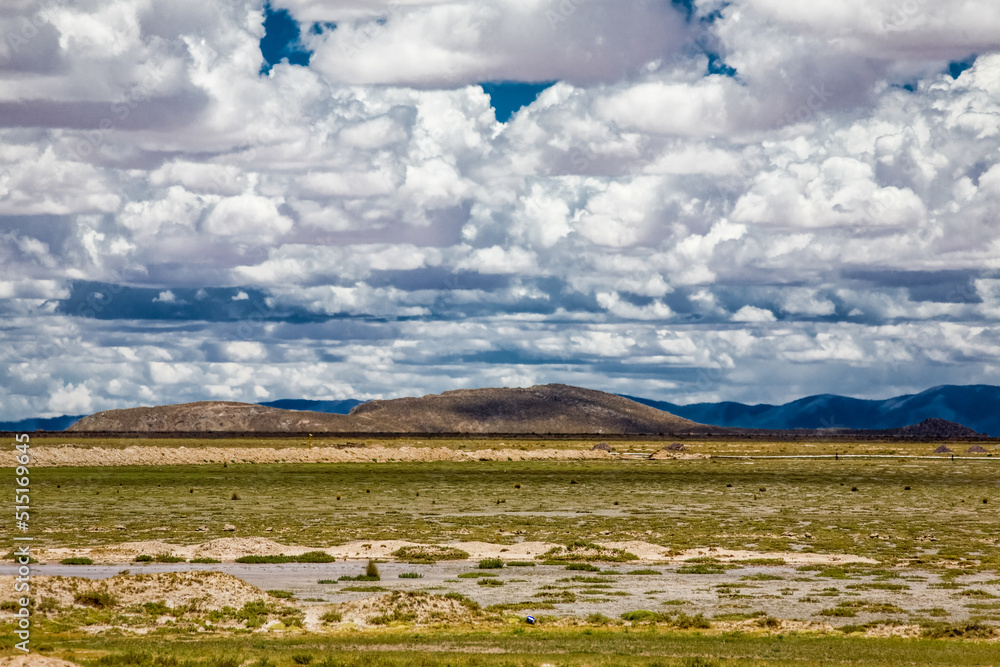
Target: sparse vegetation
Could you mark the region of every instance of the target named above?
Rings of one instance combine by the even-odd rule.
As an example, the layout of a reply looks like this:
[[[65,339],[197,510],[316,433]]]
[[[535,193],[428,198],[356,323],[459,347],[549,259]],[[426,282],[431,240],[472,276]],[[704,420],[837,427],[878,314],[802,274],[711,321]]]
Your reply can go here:
[[[60,559],[60,563],[64,565],[90,565],[94,563],[94,561],[87,557],[69,557],[61,560]]]

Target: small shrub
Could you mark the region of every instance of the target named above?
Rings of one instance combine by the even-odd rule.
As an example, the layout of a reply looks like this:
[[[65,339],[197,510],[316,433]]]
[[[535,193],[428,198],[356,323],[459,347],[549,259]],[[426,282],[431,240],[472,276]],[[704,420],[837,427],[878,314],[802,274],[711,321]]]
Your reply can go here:
[[[415,572],[405,572],[398,574],[398,578],[408,579],[412,579],[423,578],[423,574]]]
[[[231,500],[237,501],[242,499],[241,498],[238,493],[234,492],[231,497]]]
[[[467,572],[465,573],[461,573],[457,575],[457,579],[469,579],[490,578],[494,578],[500,576],[493,573],[471,572]]]
[[[158,601],[156,602],[147,602],[142,605],[144,612],[145,613],[153,617],[157,617],[170,614],[172,609],[166,605],[163,601]]]
[[[994,635],[994,628],[989,625],[976,622],[968,622],[968,623],[957,625],[932,626],[924,629],[923,633],[925,637],[934,638],[947,638],[951,637],[974,638],[992,638]]]
[[[833,617],[855,617],[857,614],[854,609],[845,607],[836,607],[821,610],[818,615]]]
[[[608,625],[612,622],[611,618],[600,613],[592,613],[586,616],[586,622],[593,625]]]
[[[986,591],[981,590],[977,589],[968,589],[960,592],[959,595],[969,597],[980,599],[993,599],[999,597]]]
[[[508,567],[533,567],[537,565],[535,562],[529,561],[509,561],[507,564]]]
[[[711,627],[710,621],[704,617],[702,613],[692,616],[682,613],[673,619],[672,624],[676,627],[682,629],[706,629]]]
[[[309,665],[313,660],[313,656],[310,654],[295,654],[291,656],[291,658],[293,663],[299,665]]]
[[[88,591],[77,593],[74,597],[74,602],[77,604],[103,609],[109,608],[117,604],[117,600],[109,593],[105,591]]]
[[[566,566],[566,570],[578,571],[582,571],[595,572],[600,571],[601,568],[591,564],[587,563],[572,563]]]
[[[625,574],[632,575],[660,575],[662,572],[652,569],[648,568],[639,569],[630,571]]]
[[[273,597],[283,599],[290,599],[294,597],[294,593],[290,591],[277,589],[267,590],[266,592]]]
[[[145,554],[137,556],[134,560],[134,562],[153,562],[153,556]]]
[[[376,581],[380,580],[380,573],[378,567],[372,559],[369,559],[366,567],[365,576],[370,580]]]
[[[435,546],[412,546],[402,547],[391,554],[398,559],[413,563],[428,563],[445,560],[463,560],[468,558],[469,554],[462,550],[456,548]]]
[[[338,583],[337,580],[331,579],[321,579],[316,583],[321,584],[334,584]]]
[[[319,619],[325,623],[334,623],[341,622],[342,618],[342,613],[339,611],[328,611],[321,616]]]
[[[198,564],[214,564],[221,563],[221,561],[217,559],[209,557],[201,557],[199,558],[192,559],[188,562]]]
[[[503,559],[497,558],[487,558],[479,561],[478,568],[483,569],[498,569],[504,567]]]
[[[757,619],[756,623],[759,627],[766,628],[772,628],[770,629],[778,628],[782,625],[780,620],[770,616],[764,616]]]
[[[296,557],[296,562],[303,563],[328,563],[337,561],[335,557],[323,551],[310,551]]]
[[[69,557],[61,560],[60,563],[66,565],[89,565],[93,564],[93,560],[89,558],[85,557]]]
[[[383,587],[375,585],[368,586],[346,586],[340,590],[346,592],[384,592],[389,590]]]
[[[503,580],[488,578],[482,578],[477,581],[479,586],[492,586],[496,587],[503,586],[504,584]]]
[[[234,562],[244,564],[276,564],[297,562],[297,557],[293,556],[287,556],[283,555],[270,555],[266,556],[256,555],[250,555],[237,558]]]
[[[158,554],[154,557],[154,561],[161,563],[171,563],[186,562],[186,559],[176,556],[171,555],[171,553],[163,552]]]
[[[634,611],[621,613],[620,618],[623,620],[636,623],[652,623],[669,620],[669,616],[663,613],[646,610],[638,610]]]
[[[706,563],[697,563],[695,564],[682,566],[677,569],[677,574],[721,574],[726,572],[726,568],[716,564]]]

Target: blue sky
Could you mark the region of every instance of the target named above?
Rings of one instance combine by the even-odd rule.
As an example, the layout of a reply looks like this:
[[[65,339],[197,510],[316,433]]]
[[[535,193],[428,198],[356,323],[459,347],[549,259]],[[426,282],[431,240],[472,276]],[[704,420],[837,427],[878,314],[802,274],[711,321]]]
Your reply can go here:
[[[457,388],[562,382],[681,403],[723,400],[778,403],[818,392],[880,398],[943,384],[1000,384],[1000,8],[990,2],[899,3],[894,0],[734,1],[466,0],[232,0],[225,2],[110,0],[99,3],[21,5],[0,16],[0,226],[0,420],[195,400],[358,399],[424,394]]]

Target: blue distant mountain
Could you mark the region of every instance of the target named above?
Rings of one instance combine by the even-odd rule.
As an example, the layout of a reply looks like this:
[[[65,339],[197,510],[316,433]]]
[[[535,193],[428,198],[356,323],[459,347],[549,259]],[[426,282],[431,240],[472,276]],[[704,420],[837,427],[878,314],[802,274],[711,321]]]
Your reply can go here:
[[[347,414],[356,406],[366,402],[353,399],[337,400],[331,400],[282,399],[273,401],[259,403],[259,405],[283,409],[318,412],[332,414]]]
[[[978,432],[1000,438],[1000,386],[974,385],[965,386],[943,385],[912,395],[905,395],[883,400],[866,400],[826,394],[807,397],[782,405],[749,405],[733,402],[705,403],[682,405],[631,396],[626,397],[639,402],[700,423],[729,427],[768,429],[818,429],[822,428],[889,429],[918,423],[930,418],[938,418],[962,424]]]
[[[86,415],[70,416],[64,416],[48,418],[31,418],[18,421],[0,422],[0,431],[23,432],[29,432],[37,430],[52,431],[57,431],[64,430]]]
[[[962,424],[978,432],[1000,438],[1000,387],[988,385],[953,386],[945,385],[932,388],[917,394],[900,396],[883,400],[867,400],[826,394],[807,397],[781,405],[748,405],[734,402],[704,403],[684,405],[625,395],[632,400],[702,424],[729,427],[763,429],[807,429],[844,428],[870,430],[892,429],[919,423],[929,418],[938,418]],[[346,415],[356,406],[366,402],[353,399],[333,400],[282,399],[259,404],[276,408]],[[12,422],[0,422],[1,431],[30,432],[38,429],[50,431],[65,430],[83,416],[62,416],[50,418],[35,418]]]

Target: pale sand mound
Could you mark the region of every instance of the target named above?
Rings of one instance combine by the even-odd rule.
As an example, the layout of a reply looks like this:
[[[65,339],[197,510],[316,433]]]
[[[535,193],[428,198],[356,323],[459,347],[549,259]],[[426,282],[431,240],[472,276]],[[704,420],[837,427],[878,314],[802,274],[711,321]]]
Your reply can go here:
[[[232,561],[239,557],[251,555],[297,555],[311,551],[323,549],[318,548],[284,545],[267,538],[257,537],[234,537],[217,539],[198,545],[178,545],[156,540],[124,543],[117,545],[96,548],[92,550],[80,549],[76,555],[86,555],[95,560],[132,560],[139,555],[155,555],[164,553],[188,559],[195,558],[213,558],[224,561]],[[53,558],[55,549],[44,552],[45,557]]]
[[[403,547],[426,546],[420,544],[402,540],[364,540],[347,543],[343,545],[330,547],[323,550],[338,558],[350,559],[359,558],[368,558],[391,559],[394,552]]]
[[[207,571],[143,574],[120,574],[104,580],[95,580],[78,577],[36,576],[32,578],[34,596],[39,600],[50,597],[60,606],[87,606],[78,602],[78,595],[90,593],[107,593],[113,597],[115,606],[125,606],[149,602],[162,601],[170,608],[192,604],[202,610],[219,609],[224,606],[241,607],[247,602],[268,597],[264,591],[232,575]],[[15,600],[14,576],[0,577],[0,599]]]
[[[354,623],[359,626],[386,625],[396,622],[412,623],[418,625],[447,622],[467,622],[482,615],[477,607],[467,606],[458,600],[438,595],[416,592],[403,592],[397,591],[390,594],[375,596],[342,604],[339,608],[342,614],[342,623]]]
[[[41,656],[36,654],[23,655],[0,657],[0,667],[78,667],[80,666],[76,663],[52,657]]]
[[[43,560],[56,561],[67,556],[88,556],[96,561],[131,562],[136,556],[166,553],[188,559],[206,557],[228,562],[250,555],[298,555],[312,551],[323,551],[338,559],[360,559],[373,558],[391,560],[395,552],[404,547],[431,546],[403,540],[360,540],[333,547],[310,547],[285,545],[263,537],[232,538],[215,539],[200,545],[178,545],[156,540],[78,549],[50,549],[39,553]],[[616,561],[623,551],[638,557],[631,562],[653,562],[680,561],[697,557],[713,557],[723,561],[758,559],[783,559],[790,565],[847,563],[852,562],[877,563],[874,559],[848,554],[824,554],[808,552],[765,552],[707,547],[675,552],[669,547],[638,540],[611,542],[597,542],[598,549],[580,546],[567,550],[565,545],[546,542],[522,542],[511,544],[498,544],[474,541],[446,543],[434,546],[459,549],[469,553],[469,559],[500,558],[506,560],[533,560],[558,547],[563,557],[570,555],[597,560],[610,556]]]

